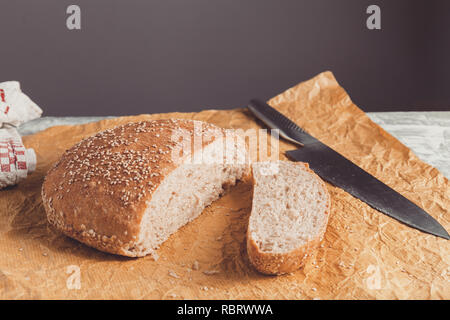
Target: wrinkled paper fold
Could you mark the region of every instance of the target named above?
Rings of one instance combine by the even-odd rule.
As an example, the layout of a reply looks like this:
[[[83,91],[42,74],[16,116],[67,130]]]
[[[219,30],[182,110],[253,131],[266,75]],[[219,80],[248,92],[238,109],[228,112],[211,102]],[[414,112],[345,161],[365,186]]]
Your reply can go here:
[[[35,172],[20,185],[0,192],[0,297],[4,298],[157,299],[354,299],[409,299],[413,298],[450,299],[450,247],[448,241],[414,230],[382,214],[340,189],[327,185],[332,197],[332,209],[328,228],[322,246],[308,260],[304,268],[290,275],[275,277],[261,275],[250,266],[245,249],[245,236],[251,205],[251,184],[244,180],[222,198],[206,208],[200,217],[177,232],[158,250],[159,258],[155,262],[152,257],[134,259],[102,253],[56,232],[47,225],[40,194],[40,189],[46,172],[64,151],[83,138],[102,130],[131,121],[167,118],[185,118],[207,121],[226,128],[260,128],[258,124],[246,109],[208,110],[197,113],[170,113],[116,118],[83,125],[54,127],[23,139],[25,146],[36,151],[38,164]],[[319,139],[395,189],[423,208],[439,221],[446,229],[450,231],[450,182],[436,169],[421,161],[406,147],[374,123],[355,105],[329,72],[325,72],[308,81],[302,83],[271,99],[269,103]],[[283,152],[296,147],[280,141],[280,159],[286,159]]]

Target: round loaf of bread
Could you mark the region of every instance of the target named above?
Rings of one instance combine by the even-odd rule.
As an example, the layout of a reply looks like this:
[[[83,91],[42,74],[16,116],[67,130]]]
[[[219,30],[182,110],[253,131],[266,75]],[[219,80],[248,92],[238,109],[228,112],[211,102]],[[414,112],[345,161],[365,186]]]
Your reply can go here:
[[[225,186],[235,184],[236,180],[242,178],[249,170],[247,153],[238,136],[228,142],[233,135],[211,124],[199,121],[170,119],[131,123],[107,130],[83,140],[65,152],[49,171],[44,181],[42,189],[42,198],[49,223],[65,234],[88,245],[103,251],[133,257],[138,257],[153,253],[169,236],[181,227],[198,216],[203,210],[223,193]]]

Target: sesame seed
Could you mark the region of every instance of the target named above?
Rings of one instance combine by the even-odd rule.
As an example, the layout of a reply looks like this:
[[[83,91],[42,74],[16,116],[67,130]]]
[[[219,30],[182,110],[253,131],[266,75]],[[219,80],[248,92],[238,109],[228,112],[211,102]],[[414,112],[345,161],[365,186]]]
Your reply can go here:
[[[66,180],[55,190],[57,199],[62,199],[62,191],[68,193],[74,191],[67,187],[72,185],[76,191],[86,195],[91,194],[92,190],[96,190],[117,200],[126,207],[141,201],[145,201],[150,192],[154,191],[159,183],[162,174],[161,167],[163,162],[165,167],[172,160],[167,156],[171,150],[181,142],[170,141],[170,135],[174,126],[185,132],[187,127],[194,134],[200,134],[209,132],[215,126],[202,124],[203,130],[198,130],[191,120],[180,120],[168,119],[162,120],[144,121],[122,125],[114,128],[105,130],[79,142],[65,153],[60,163],[64,165],[63,175]],[[125,194],[120,191],[125,188],[131,192]]]

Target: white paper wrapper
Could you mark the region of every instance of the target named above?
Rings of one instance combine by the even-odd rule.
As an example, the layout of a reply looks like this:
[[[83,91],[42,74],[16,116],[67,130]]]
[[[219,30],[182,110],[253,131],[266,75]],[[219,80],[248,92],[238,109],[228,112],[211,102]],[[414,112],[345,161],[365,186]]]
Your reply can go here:
[[[9,81],[0,83],[0,189],[10,185],[14,185],[26,178],[28,174],[34,171],[36,166],[36,156],[33,149],[25,149],[16,127],[21,124],[40,117],[43,111],[26,95],[21,91],[19,82],[15,81]]]
[[[40,117],[43,111],[27,96],[21,90],[19,82],[15,81],[9,81],[0,83],[0,127],[3,127],[5,123],[16,127],[21,124]]]

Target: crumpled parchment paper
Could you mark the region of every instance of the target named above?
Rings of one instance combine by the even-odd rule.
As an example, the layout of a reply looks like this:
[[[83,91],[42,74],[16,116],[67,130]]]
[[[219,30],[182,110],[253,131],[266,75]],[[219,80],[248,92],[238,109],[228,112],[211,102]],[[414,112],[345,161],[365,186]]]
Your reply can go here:
[[[66,299],[265,299],[450,299],[450,246],[448,241],[412,229],[377,211],[340,189],[328,185],[332,198],[332,210],[328,227],[322,246],[307,262],[304,268],[290,275],[274,277],[261,275],[250,266],[245,249],[245,236],[251,205],[251,186],[248,181],[243,181],[222,198],[204,210],[200,217],[174,234],[158,251],[159,259],[155,261],[150,257],[133,259],[99,252],[52,230],[47,224],[40,194],[41,185],[46,172],[63,152],[81,139],[104,129],[131,121],[166,118],[186,118],[207,121],[226,128],[259,128],[259,124],[244,108],[226,111],[208,110],[197,113],[177,113],[146,115],[110,119],[85,125],[53,127],[34,135],[23,137],[25,146],[36,150],[38,161],[37,170],[19,185],[0,192],[0,298],[25,298]],[[439,221],[446,229],[450,231],[450,182],[436,169],[421,161],[407,148],[374,123],[355,105],[328,71],[292,88],[270,100],[270,104],[318,138],[422,207]],[[280,159],[286,159],[282,152],[295,148],[288,143],[280,142]]]

